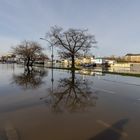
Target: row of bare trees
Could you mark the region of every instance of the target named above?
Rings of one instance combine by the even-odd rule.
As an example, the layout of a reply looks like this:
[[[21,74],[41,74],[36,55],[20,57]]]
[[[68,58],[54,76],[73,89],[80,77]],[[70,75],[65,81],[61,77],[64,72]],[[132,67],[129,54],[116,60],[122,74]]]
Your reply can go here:
[[[94,36],[88,33],[88,30],[80,29],[69,29],[66,31],[64,31],[61,27],[53,26],[48,33],[46,33],[45,39],[52,44],[54,48],[55,46],[55,50],[57,50],[60,57],[63,58],[67,59],[71,59],[72,64],[70,68],[75,69],[75,58],[82,54],[83,52],[88,51],[93,47],[95,47],[96,42]],[[44,49],[41,46],[41,45],[36,42],[30,41],[23,41],[23,42],[15,47],[13,47],[13,50],[14,54],[24,61],[24,64],[28,67],[33,65],[35,61],[39,58],[43,58],[44,59],[47,57],[43,52]]]
[[[94,106],[96,103],[97,98],[95,94],[92,94],[92,90],[90,89],[88,85],[90,84],[85,81],[83,82],[82,80],[75,77],[75,58],[76,58],[85,52],[88,52],[91,48],[95,47],[96,42],[94,36],[88,33],[88,30],[78,29],[69,29],[65,31],[62,28],[55,26],[50,29],[50,30],[46,35],[44,39],[49,43],[50,43],[53,48],[58,51],[59,56],[62,58],[71,60],[72,64],[71,65],[71,76],[68,78],[63,78],[59,80],[59,84],[56,90],[51,90],[50,92],[50,96],[46,98],[44,98],[46,103],[48,102],[52,106],[54,110],[63,110],[62,108],[64,107],[70,111],[74,111],[80,108],[85,109],[85,108],[90,106]],[[33,66],[34,62],[39,58],[41,58],[45,59],[47,56],[44,55],[42,46],[36,42],[30,41],[23,41],[22,43],[15,47],[13,47],[13,50],[14,54],[24,61],[24,63],[27,67],[22,75],[14,75],[13,78],[13,82],[26,89],[27,88],[34,88],[39,87],[42,85],[43,81],[43,76],[46,76],[45,72],[35,71],[35,70],[31,68],[31,71],[29,66]],[[52,81],[52,89],[53,87],[53,79]],[[53,75],[53,68],[52,70],[52,77]],[[53,59],[53,54],[52,57]]]

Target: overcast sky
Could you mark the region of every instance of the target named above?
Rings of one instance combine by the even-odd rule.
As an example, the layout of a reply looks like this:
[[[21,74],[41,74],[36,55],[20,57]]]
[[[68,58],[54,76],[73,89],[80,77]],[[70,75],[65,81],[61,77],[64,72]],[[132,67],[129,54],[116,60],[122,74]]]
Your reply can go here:
[[[50,27],[56,25],[61,26],[65,29],[70,28],[88,28],[90,33],[95,35],[96,39],[98,42],[98,49],[93,49],[92,53],[99,56],[118,55],[124,55],[127,53],[140,53],[140,0],[0,0],[0,54],[1,54],[10,50],[10,47],[24,40],[32,40],[37,41],[43,45],[43,47],[47,48],[46,42],[43,42],[43,40],[39,40],[40,37],[44,37],[46,32],[49,31]]]

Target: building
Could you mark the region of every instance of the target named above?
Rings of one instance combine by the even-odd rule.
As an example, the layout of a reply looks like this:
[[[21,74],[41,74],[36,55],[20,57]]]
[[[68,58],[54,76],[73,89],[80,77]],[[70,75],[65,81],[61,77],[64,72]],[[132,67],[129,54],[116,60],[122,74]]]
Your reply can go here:
[[[111,60],[107,59],[105,60],[108,65],[112,65],[116,63],[116,60]]]
[[[90,64],[94,64],[94,56],[81,56],[77,58],[75,58],[75,65],[80,66],[78,65]],[[70,66],[71,64],[71,60],[67,59],[63,59],[62,61],[61,59],[61,63],[67,66]]]
[[[124,58],[125,58],[126,61],[131,62],[140,62],[140,54],[126,54]]]
[[[99,57],[98,57],[94,59],[94,63],[98,65],[101,65],[106,64],[106,59]]]
[[[2,56],[1,55],[0,61],[6,63],[15,63],[16,61],[16,56],[14,54],[10,53],[9,53],[7,54],[6,54]]]
[[[80,65],[83,64],[93,64],[94,62],[94,56],[84,56],[77,58],[75,61],[75,63]]]

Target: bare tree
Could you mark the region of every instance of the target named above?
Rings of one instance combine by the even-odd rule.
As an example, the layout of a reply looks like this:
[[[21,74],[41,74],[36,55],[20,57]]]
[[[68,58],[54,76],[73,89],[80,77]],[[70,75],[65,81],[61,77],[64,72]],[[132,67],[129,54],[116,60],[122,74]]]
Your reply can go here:
[[[82,51],[86,52],[91,48],[95,46],[96,43],[95,38],[94,36],[88,33],[88,30],[76,29],[68,29],[67,31],[63,31],[63,29],[59,27],[55,26],[51,28],[50,33],[49,31],[46,35],[46,38],[55,46],[59,48],[58,50],[59,50],[60,57],[65,58],[70,58],[72,62],[71,68],[74,69],[75,67],[75,57],[78,57],[79,55],[80,54],[84,52]]]
[[[13,53],[18,56],[19,56],[19,58],[23,60],[25,65],[28,67],[33,65],[33,63],[37,60],[41,58],[44,59],[45,56],[42,51],[43,51],[43,49],[40,44],[36,43],[38,42],[30,41],[23,41],[22,43],[17,46],[12,48],[13,49]]]

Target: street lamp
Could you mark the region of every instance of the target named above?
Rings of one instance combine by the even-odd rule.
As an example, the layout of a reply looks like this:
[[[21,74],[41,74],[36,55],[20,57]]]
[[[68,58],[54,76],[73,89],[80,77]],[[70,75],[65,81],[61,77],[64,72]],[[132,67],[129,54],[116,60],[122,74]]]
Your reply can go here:
[[[42,40],[47,41],[50,45],[52,49],[52,55],[51,53],[52,63],[52,69],[53,67],[53,56],[54,58],[53,51],[53,47],[54,45],[48,40],[44,38],[39,38]]]
[[[50,45],[52,49],[52,52],[51,56],[52,60],[52,79],[51,77],[52,85],[52,93],[53,91],[53,80],[54,82],[53,75],[53,56],[54,58],[53,52],[53,48],[54,44],[53,44],[48,40],[44,38],[39,38],[42,40],[47,41]]]

